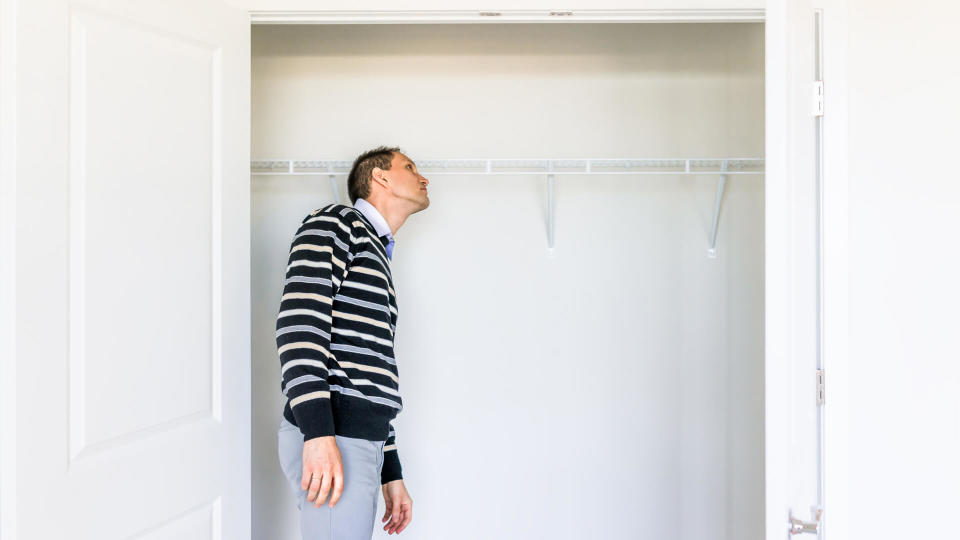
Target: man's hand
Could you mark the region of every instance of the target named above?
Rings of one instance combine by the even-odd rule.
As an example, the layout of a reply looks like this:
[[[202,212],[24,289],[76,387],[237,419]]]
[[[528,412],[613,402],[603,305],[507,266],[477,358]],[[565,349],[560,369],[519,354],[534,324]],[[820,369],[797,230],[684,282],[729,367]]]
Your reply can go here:
[[[385,504],[385,512],[382,522],[386,522],[391,517],[390,521],[384,525],[384,529],[388,534],[399,533],[409,524],[412,519],[412,501],[405,487],[402,479],[398,479],[383,485],[382,488]]]
[[[344,484],[344,476],[341,455],[335,440],[335,436],[322,436],[305,441],[302,460],[303,468],[301,483],[301,488],[308,491],[307,502],[313,502],[317,509],[325,501],[332,485],[333,489],[328,506],[333,507],[339,499],[342,493]]]

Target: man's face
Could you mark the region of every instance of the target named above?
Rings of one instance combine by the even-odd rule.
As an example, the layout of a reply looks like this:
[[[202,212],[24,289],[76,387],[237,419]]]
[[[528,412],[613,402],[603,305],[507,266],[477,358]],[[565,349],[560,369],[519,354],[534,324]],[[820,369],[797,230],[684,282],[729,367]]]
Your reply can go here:
[[[390,169],[385,176],[390,179],[394,196],[408,201],[414,205],[418,211],[429,207],[429,201],[427,187],[429,181],[418,173],[415,163],[405,155],[399,152],[395,152],[392,159]]]

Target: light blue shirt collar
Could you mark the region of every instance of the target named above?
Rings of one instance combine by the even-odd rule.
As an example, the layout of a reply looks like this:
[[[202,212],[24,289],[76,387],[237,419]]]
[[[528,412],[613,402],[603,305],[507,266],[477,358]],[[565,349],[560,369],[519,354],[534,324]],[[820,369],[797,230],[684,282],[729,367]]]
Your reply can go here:
[[[392,234],[389,226],[385,219],[377,209],[373,205],[363,198],[358,198],[353,206],[362,213],[374,226],[378,236],[382,236],[387,235],[392,241]]]

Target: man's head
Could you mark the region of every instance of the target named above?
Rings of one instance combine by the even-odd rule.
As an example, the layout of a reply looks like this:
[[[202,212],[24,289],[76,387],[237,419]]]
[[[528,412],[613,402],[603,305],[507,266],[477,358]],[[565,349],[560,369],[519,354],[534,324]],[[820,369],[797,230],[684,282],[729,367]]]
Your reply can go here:
[[[418,173],[415,163],[411,160],[396,147],[381,146],[359,155],[354,162],[348,177],[348,191],[351,202],[355,203],[357,199],[363,198],[379,207],[397,208],[409,215],[429,207],[427,190],[428,180]]]

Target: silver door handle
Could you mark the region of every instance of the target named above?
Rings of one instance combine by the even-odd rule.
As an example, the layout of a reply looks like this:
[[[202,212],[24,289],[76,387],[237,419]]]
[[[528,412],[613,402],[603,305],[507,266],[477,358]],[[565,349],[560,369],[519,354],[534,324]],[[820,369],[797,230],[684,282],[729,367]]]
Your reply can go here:
[[[792,515],[792,508],[789,513],[790,525],[790,534],[793,535],[804,533],[818,534],[820,521],[823,510],[818,507],[813,521],[809,522],[805,522],[797,518]]]

